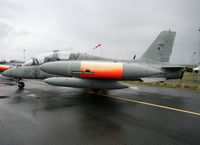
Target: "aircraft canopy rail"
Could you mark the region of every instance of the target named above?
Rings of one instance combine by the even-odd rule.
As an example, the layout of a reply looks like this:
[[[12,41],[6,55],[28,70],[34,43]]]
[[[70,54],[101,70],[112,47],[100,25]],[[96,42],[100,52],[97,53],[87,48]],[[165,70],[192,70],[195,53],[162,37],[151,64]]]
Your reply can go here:
[[[41,64],[53,61],[68,60],[74,60],[78,57],[79,53],[73,53],[66,51],[55,51],[57,52],[52,52],[41,54],[28,60],[28,61],[23,64],[23,66],[41,65]]]

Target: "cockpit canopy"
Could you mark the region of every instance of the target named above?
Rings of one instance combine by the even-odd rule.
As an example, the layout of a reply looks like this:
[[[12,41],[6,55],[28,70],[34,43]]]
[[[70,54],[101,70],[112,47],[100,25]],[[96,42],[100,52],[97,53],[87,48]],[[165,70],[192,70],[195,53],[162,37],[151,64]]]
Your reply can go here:
[[[23,64],[23,66],[41,65],[41,64],[53,61],[68,60],[74,60],[78,57],[79,53],[73,53],[65,51],[57,51],[55,52],[51,52],[42,54],[32,58]]]

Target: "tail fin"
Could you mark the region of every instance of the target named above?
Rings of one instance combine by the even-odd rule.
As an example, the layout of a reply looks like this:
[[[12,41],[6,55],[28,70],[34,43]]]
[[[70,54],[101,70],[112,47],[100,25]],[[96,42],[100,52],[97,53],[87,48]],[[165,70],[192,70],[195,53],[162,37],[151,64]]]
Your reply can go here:
[[[147,50],[140,59],[146,61],[152,61],[165,62],[169,62],[169,59],[172,52],[172,48],[174,41],[176,33],[177,32],[171,31],[162,31],[156,39]]]

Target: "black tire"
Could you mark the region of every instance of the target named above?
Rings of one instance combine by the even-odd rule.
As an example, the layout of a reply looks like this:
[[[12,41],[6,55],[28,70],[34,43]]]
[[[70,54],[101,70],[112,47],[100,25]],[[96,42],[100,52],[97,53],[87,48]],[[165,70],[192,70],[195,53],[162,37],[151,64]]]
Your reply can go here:
[[[18,87],[21,89],[23,89],[25,85],[24,82],[18,82]]]

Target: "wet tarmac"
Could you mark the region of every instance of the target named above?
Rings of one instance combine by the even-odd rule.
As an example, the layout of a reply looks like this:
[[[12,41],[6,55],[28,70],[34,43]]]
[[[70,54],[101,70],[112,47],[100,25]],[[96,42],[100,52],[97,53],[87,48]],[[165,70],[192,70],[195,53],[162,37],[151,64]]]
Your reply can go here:
[[[25,89],[19,90],[12,82],[1,81],[0,88],[0,145],[131,145],[135,144],[140,145],[200,145],[200,92],[194,91],[189,91],[161,88],[134,86],[127,89],[107,91],[100,94],[91,94],[84,90],[80,89],[61,87],[56,87],[33,81],[25,81],[26,85]]]

